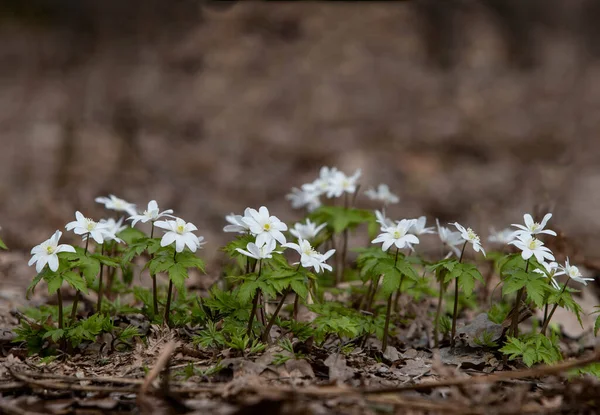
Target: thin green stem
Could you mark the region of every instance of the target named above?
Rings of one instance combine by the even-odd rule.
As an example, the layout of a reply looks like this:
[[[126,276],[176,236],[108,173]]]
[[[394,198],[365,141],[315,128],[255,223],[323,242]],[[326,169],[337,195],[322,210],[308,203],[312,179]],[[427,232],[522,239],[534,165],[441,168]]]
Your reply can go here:
[[[554,304],[552,309],[548,317],[544,322],[542,327],[540,331],[541,334],[546,335],[546,331],[551,319],[559,304],[558,302]],[[566,290],[568,284],[571,279],[570,276],[560,292],[559,299]]]
[[[154,315],[158,315],[158,301],[157,282],[156,275],[151,275],[152,281],[153,303],[153,307]],[[152,221],[151,224],[151,230],[150,239],[154,238],[153,237],[154,232],[155,228],[154,221]],[[155,254],[151,254],[151,259],[153,259],[154,255]]]
[[[98,291],[97,308],[96,307],[97,313],[101,313],[102,308],[101,310],[103,295],[103,282],[104,264],[100,263],[99,285]],[[105,255],[104,254],[105,245],[103,241],[101,248],[101,255]]]
[[[434,325],[434,347],[437,348],[439,347],[439,341],[438,337],[439,327],[439,321],[441,314],[443,300],[444,288],[444,282],[441,276],[439,281],[440,285],[438,298],[438,301],[435,318]]]
[[[275,322],[276,319],[279,313],[290,290],[288,288],[287,290],[283,292],[282,297],[275,310],[264,331],[261,337],[263,342],[268,343],[266,342],[270,342],[270,331]]]
[[[517,297],[515,302],[515,306],[513,308],[513,314],[510,328],[510,332],[513,337],[518,337],[518,327],[520,316],[520,307],[523,297],[525,293],[525,287],[522,287],[517,293]],[[527,260],[525,270],[526,274],[528,272],[529,260]]]
[[[63,301],[62,294],[60,288],[55,292],[57,293],[58,309],[58,324],[60,329],[64,328],[63,307]]]
[[[391,314],[393,291],[389,296],[387,302],[386,316],[383,335],[382,346],[382,352],[385,352],[387,345],[388,333]],[[398,258],[399,250],[397,247],[395,256],[394,267],[396,266]],[[400,284],[403,282],[401,278]]]
[[[458,301],[459,295],[458,278],[456,278],[455,281],[454,304],[453,307],[453,318],[451,332],[451,348],[454,348],[455,344],[455,340],[456,328],[458,313]],[[469,241],[465,241],[462,248],[460,257],[458,262],[461,263],[463,258],[466,246]]]
[[[164,324],[168,326],[169,326],[170,322],[170,310],[172,297],[173,287],[173,282],[171,278],[169,278],[169,282],[167,300],[165,308],[164,317]],[[176,263],[176,256],[177,252],[175,249],[173,259],[174,263]]]
[[[249,318],[247,330],[247,335],[251,337],[252,331],[252,327],[254,318],[257,311],[260,294],[260,288],[257,288],[253,299],[252,309]],[[258,273],[257,280],[259,279],[261,274],[262,268],[262,260],[258,260]]]

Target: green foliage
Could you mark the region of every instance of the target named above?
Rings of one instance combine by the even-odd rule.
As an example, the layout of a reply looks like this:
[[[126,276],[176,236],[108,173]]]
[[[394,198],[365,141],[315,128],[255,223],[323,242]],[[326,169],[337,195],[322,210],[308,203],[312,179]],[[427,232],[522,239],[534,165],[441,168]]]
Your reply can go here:
[[[581,368],[579,368],[573,369],[569,371],[569,376],[572,377],[587,375],[590,375],[600,379],[600,363],[593,363]]]
[[[597,334],[600,329],[600,314],[599,314],[596,319],[595,321],[594,328],[594,336],[597,336]],[[595,307],[599,309],[593,313],[600,313],[600,305]]]
[[[0,239],[0,249],[7,250],[8,248],[5,243],[4,243],[2,239]]]
[[[529,368],[534,364],[542,362],[548,364],[554,363],[563,359],[558,344],[558,338],[556,334],[552,334],[550,338],[538,333],[525,335],[521,338],[508,337],[505,345],[500,350],[503,354],[508,355],[509,359],[513,360],[520,357]]]
[[[527,298],[535,303],[537,307],[544,307],[546,295],[551,292],[552,289],[548,283],[548,280],[541,274],[534,272],[525,272],[524,270],[514,269],[510,269],[505,272],[505,277],[503,281],[503,286],[502,291],[503,295],[507,295],[516,292],[522,288],[526,288]]]
[[[495,338],[495,334],[486,330],[478,336],[473,339],[473,342],[478,345],[484,347],[497,347],[497,342],[493,339]]]
[[[447,335],[451,332],[452,320],[449,316],[445,315],[444,315],[440,317],[439,322],[439,326],[438,328],[439,332],[443,334],[443,335]]]
[[[502,324],[507,317],[512,307],[510,304],[501,302],[502,303],[494,303],[490,309],[487,313],[489,320],[497,324]]]
[[[327,223],[329,228],[335,233],[338,234],[347,229],[354,229],[359,225],[365,223],[376,223],[376,219],[373,213],[369,210],[350,208],[345,208],[341,206],[321,206],[310,214],[308,218],[317,223]]]
[[[580,291],[566,287],[563,292],[564,285],[560,290],[556,290],[549,285],[550,294],[546,300],[548,304],[558,304],[558,306],[562,307],[575,314],[581,327],[583,328],[583,323],[581,318],[581,314],[583,311],[580,305],[573,298],[572,294]]]
[[[146,265],[151,275],[155,275],[161,272],[166,272],[176,288],[180,291],[184,290],[185,279],[188,279],[188,268],[194,268],[198,269],[204,273],[204,262],[193,253],[187,250],[180,253],[175,253],[174,247],[168,246],[161,248],[155,252],[153,257]]]
[[[208,321],[205,329],[201,331],[198,335],[193,337],[193,341],[194,345],[199,346],[203,348],[207,348],[220,347],[225,345],[226,341],[225,337],[222,332],[218,330],[216,325],[213,321]]]
[[[250,234],[244,234],[242,235],[237,235],[235,239],[224,246],[222,249],[230,258],[243,258],[245,263],[248,257],[237,251],[238,247],[240,249],[247,250],[247,245],[251,242],[255,242],[255,237]]]
[[[457,278],[459,288],[464,295],[468,297],[472,294],[476,280],[484,282],[482,275],[478,270],[475,265],[466,263],[455,263],[450,271],[444,274],[444,283],[448,283]]]
[[[328,335],[334,335],[340,338],[346,338],[351,339],[366,335],[375,334],[382,338],[383,334],[383,327],[385,316],[381,315],[376,317],[362,314],[357,311],[339,303],[327,303],[323,304],[314,304],[308,307],[312,311],[320,315],[313,322],[314,329],[313,334],[317,342],[322,343]]]

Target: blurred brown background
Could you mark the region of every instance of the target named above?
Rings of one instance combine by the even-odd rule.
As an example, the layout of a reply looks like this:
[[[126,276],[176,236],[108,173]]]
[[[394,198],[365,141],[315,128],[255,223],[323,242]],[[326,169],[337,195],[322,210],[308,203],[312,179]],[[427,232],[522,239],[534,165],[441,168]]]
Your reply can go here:
[[[290,188],[314,179],[321,165],[334,165],[348,172],[363,169],[362,189],[385,181],[403,200],[389,212],[396,218],[424,215],[444,221],[460,220],[486,236],[489,224],[501,227],[518,221],[538,205],[555,213],[551,228],[563,231],[591,258],[599,257],[600,203],[600,64],[600,2],[591,0],[458,0],[375,3],[282,3],[139,0],[5,0],[0,7],[0,215],[1,235],[11,248],[26,251],[71,220],[75,209],[97,219],[106,213],[92,199],[111,193],[144,207],[150,198],[196,224],[209,242],[203,256],[216,259],[218,247],[232,236],[221,234],[225,214],[264,204],[287,222],[299,217],[284,198]],[[358,203],[371,208],[363,196]]]

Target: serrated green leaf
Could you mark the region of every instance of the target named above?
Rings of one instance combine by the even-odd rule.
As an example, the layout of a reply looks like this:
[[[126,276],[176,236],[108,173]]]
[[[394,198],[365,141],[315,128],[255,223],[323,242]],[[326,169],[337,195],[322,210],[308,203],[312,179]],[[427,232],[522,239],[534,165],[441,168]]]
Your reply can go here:
[[[136,242],[142,239],[146,239],[147,237],[145,233],[140,230],[132,227],[128,227],[123,230],[116,235],[128,245],[131,245]]]
[[[401,279],[402,275],[400,273],[392,272],[388,272],[384,274],[381,286],[381,291],[384,297],[388,297],[398,290],[400,286]]]
[[[105,266],[116,268],[120,266],[120,263],[116,260],[110,257],[105,255],[95,254],[91,254],[90,257],[97,260],[102,264],[107,265]]]
[[[600,315],[596,318],[594,326],[594,335],[597,336],[597,334],[600,329]]]
[[[183,291],[185,287],[185,280],[188,276],[187,269],[183,265],[179,263],[175,263],[168,268],[167,272],[170,279],[174,285],[179,291]]]
[[[26,298],[28,299],[35,289],[37,285],[43,278],[46,273],[51,271],[46,267],[42,272],[38,273],[28,287],[26,291]]]
[[[48,285],[48,291],[49,293],[53,293],[55,292],[61,287],[63,280],[62,276],[60,274],[53,272],[51,272],[44,275],[44,279],[47,283]]]
[[[65,330],[58,328],[57,329],[53,329],[48,331],[44,334],[42,338],[46,338],[50,337],[55,344],[57,342],[64,336],[65,332]]]
[[[549,286],[546,279],[539,274],[536,274],[540,276],[536,278],[529,278],[526,283],[526,290],[528,298],[534,302],[538,308],[542,308],[545,304],[545,296],[549,289]]]
[[[8,249],[6,245],[5,244],[1,238],[0,240],[0,249],[8,250],[6,249]]]
[[[368,223],[375,220],[374,214],[371,211],[353,208],[345,208],[341,206],[321,206],[321,207],[312,212],[309,216],[310,219],[318,223],[327,223],[334,233],[339,234],[347,229],[352,229],[363,223]]]
[[[205,265],[203,260],[198,257],[193,253],[189,251],[185,251],[177,255],[177,262],[186,268],[195,268],[205,272]]]
[[[290,285],[293,291],[299,296],[303,299],[306,299],[308,295],[308,288],[306,284],[302,281],[298,280],[293,280]]]
[[[63,278],[69,285],[85,294],[89,293],[87,287],[85,280],[81,276],[81,275],[73,271],[69,271],[62,274]]]
[[[528,274],[523,271],[516,271],[507,275],[503,282],[502,292],[503,296],[517,291],[524,287],[527,283],[528,278]]]

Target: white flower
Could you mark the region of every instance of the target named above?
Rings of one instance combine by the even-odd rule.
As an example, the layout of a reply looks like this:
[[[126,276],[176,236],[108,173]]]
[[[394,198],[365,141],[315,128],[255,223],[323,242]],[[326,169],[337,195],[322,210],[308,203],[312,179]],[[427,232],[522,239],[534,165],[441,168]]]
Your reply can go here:
[[[464,242],[460,232],[450,230],[449,228],[440,225],[439,221],[436,217],[436,223],[439,237],[442,243],[450,248],[451,250],[457,257],[460,256],[460,249],[456,246],[463,244]]]
[[[569,278],[584,285],[587,285],[587,281],[593,281],[595,278],[584,278],[577,266],[570,265],[568,256],[564,266],[560,267]]]
[[[290,229],[290,233],[297,238],[306,239],[311,239],[315,238],[322,229],[326,227],[326,222],[318,226],[314,223],[307,219],[305,224],[297,223],[294,225],[294,229]]]
[[[481,251],[485,257],[486,254],[484,250],[481,245],[479,236],[470,228],[465,229],[464,227],[457,222],[453,223],[450,224],[454,225],[460,233],[462,239],[467,242],[471,243],[475,252]]]
[[[292,188],[291,192],[285,196],[287,200],[291,200],[292,208],[297,209],[305,207],[310,212],[321,206],[321,202],[319,198],[319,193],[316,189],[316,187],[311,184],[303,184],[300,190],[296,187]]]
[[[261,206],[258,211],[254,209],[247,209],[246,214],[242,220],[249,226],[250,232],[256,236],[256,245],[260,247],[273,238],[281,244],[285,244],[286,240],[282,232],[283,231],[287,230],[287,225],[282,222],[275,216],[270,216],[268,210],[265,206]]]
[[[73,246],[66,244],[58,244],[60,238],[62,234],[58,229],[51,238],[32,248],[31,252],[32,257],[27,264],[30,266],[36,263],[36,270],[39,274],[47,264],[52,271],[57,271],[59,264],[59,260],[57,254],[61,252],[75,252],[75,248]]]
[[[557,290],[561,288],[558,283],[554,277],[565,274],[565,271],[560,270],[559,265],[555,262],[541,262],[540,265],[544,266],[545,272],[541,269],[537,268],[533,272],[539,273],[546,277],[546,278],[550,278],[551,283]]]
[[[243,220],[244,216],[232,214],[225,216],[226,221],[230,223],[230,225],[226,225],[223,229],[224,232],[245,233],[249,231],[249,227]],[[245,209],[245,215],[248,216],[248,208]]]
[[[410,229],[409,228],[409,232],[415,235],[430,234],[436,233],[435,232],[433,227],[426,227],[426,216],[422,216],[417,219],[412,219],[412,225]]]
[[[515,232],[515,236],[526,234],[534,235],[539,234],[547,234],[555,236],[557,235],[555,231],[547,229],[544,229],[548,221],[552,216],[552,214],[548,212],[540,223],[535,222],[530,214],[524,214],[524,220],[525,226],[518,224],[511,224],[520,229]]]
[[[272,258],[272,253],[274,252],[276,245],[275,239],[271,239],[261,246],[251,242],[247,244],[247,251],[240,248],[236,248],[236,250],[244,255],[260,260],[270,258]]]
[[[390,219],[385,217],[385,211],[381,211],[375,210],[376,222],[379,223],[382,229],[386,227],[394,226],[394,222]]]
[[[332,179],[338,172],[337,168],[333,167],[331,168],[324,166],[320,169],[318,178],[311,183],[306,184],[302,186],[302,190],[316,194],[317,197],[328,192],[330,188]]]
[[[361,174],[361,170],[359,169],[351,176],[346,176],[342,171],[337,171],[333,174],[329,180],[329,185],[326,193],[327,198],[336,197],[340,197],[344,193],[348,193],[352,194],[356,192],[357,186],[357,181]]]
[[[540,263],[548,261],[554,261],[554,257],[550,249],[544,246],[543,242],[529,234],[519,234],[516,240],[511,241],[510,243],[523,251],[521,255],[523,259],[527,260],[533,256],[535,256],[536,260]]]
[[[294,243],[287,243],[281,246],[290,248],[298,252],[301,256],[300,264],[305,268],[314,267],[315,272],[319,273],[325,269],[331,271],[332,267],[324,262],[335,253],[335,249],[329,250],[325,254],[321,254],[314,249],[307,240],[300,238],[298,240],[298,244]],[[298,264],[297,262],[292,265]]]
[[[411,247],[412,244],[418,244],[419,240],[415,235],[407,233],[412,224],[411,220],[404,219],[399,221],[393,226],[382,228],[383,233],[379,234],[371,243],[379,243],[383,242],[381,250],[386,251],[393,245],[400,249],[407,247]]]
[[[84,240],[89,236],[95,241],[100,244],[104,243],[106,229],[104,225],[97,222],[89,218],[85,218],[81,212],[76,211],[75,216],[76,216],[76,220],[68,223],[65,227],[67,231],[73,230],[74,233],[78,235],[82,235]]]
[[[488,237],[488,241],[492,243],[507,244],[513,240],[515,236],[515,231],[509,228],[504,229],[496,232],[495,228],[491,227],[490,230],[490,234]]]
[[[98,223],[104,227],[104,237],[105,241],[109,241],[113,240],[119,243],[123,243],[123,240],[122,240],[116,236],[118,233],[127,228],[127,226],[122,226],[123,218],[120,218],[117,222],[112,218],[107,219],[101,219]],[[84,239],[86,238],[84,235]]]
[[[141,221],[142,223],[146,223],[149,221],[154,222],[163,217],[169,217],[173,218],[175,216],[172,216],[173,211],[172,209],[168,209],[160,213],[157,202],[155,200],[151,200],[148,204],[147,209],[141,214],[135,213],[126,220],[132,220],[131,226],[135,226],[138,221]]]
[[[191,223],[186,223],[182,218],[175,218],[175,220],[159,221],[155,221],[155,226],[166,231],[161,240],[160,246],[164,247],[174,243],[176,252],[182,252],[186,246],[194,253],[203,243],[203,237],[196,236],[193,232],[197,230],[197,227]]]
[[[98,197],[94,200],[98,203],[104,204],[106,209],[126,212],[130,215],[136,215],[137,213],[135,205],[117,197],[113,195],[109,195],[109,197]]]
[[[392,204],[400,202],[398,196],[390,192],[388,185],[384,184],[379,184],[377,189],[371,188],[364,192],[369,199],[383,202],[385,204]]]

